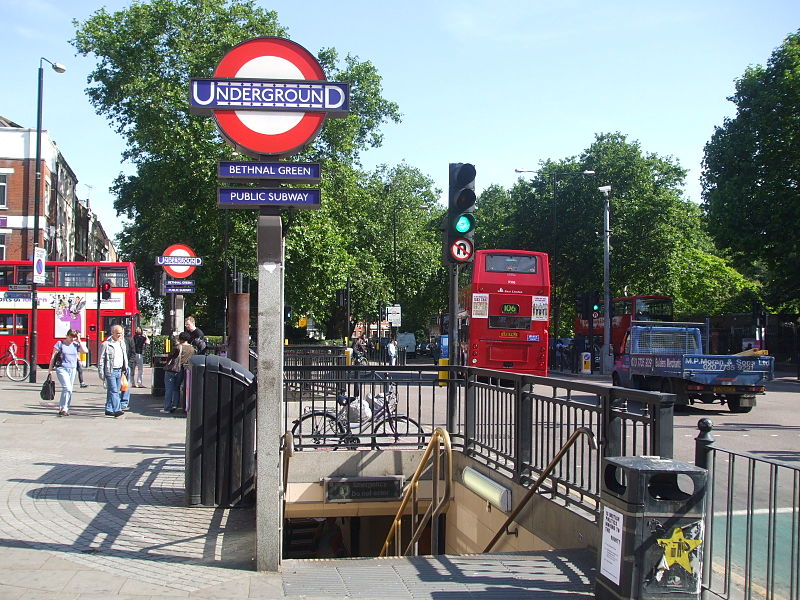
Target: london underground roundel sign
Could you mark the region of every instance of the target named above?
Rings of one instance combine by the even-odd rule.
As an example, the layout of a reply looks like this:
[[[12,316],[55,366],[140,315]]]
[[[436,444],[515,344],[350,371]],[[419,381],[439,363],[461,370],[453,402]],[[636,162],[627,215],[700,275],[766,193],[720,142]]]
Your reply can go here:
[[[244,41],[233,48],[222,58],[211,79],[191,79],[190,111],[199,114],[212,113],[222,134],[238,151],[256,158],[267,156],[285,156],[297,152],[310,143],[319,132],[327,116],[345,116],[349,109],[349,85],[327,82],[322,67],[313,55],[297,43],[279,37],[261,37]]]
[[[197,266],[201,266],[203,262],[202,257],[197,257],[193,249],[183,244],[174,244],[166,249],[162,256],[157,257],[156,261],[156,265],[161,266],[168,275],[175,278],[185,278],[191,275]]]

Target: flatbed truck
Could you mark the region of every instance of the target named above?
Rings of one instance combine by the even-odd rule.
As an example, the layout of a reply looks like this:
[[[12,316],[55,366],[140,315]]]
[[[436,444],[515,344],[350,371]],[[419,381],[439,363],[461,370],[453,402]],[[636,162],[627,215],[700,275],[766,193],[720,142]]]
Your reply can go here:
[[[676,394],[676,406],[690,405],[696,402],[726,404],[732,413],[747,413],[756,405],[756,396],[765,394],[765,383],[774,378],[774,358],[757,352],[748,352],[735,355],[712,355],[703,353],[702,336],[699,324],[677,324],[657,325],[640,323],[629,328],[620,354],[616,357],[612,377],[613,385]]]

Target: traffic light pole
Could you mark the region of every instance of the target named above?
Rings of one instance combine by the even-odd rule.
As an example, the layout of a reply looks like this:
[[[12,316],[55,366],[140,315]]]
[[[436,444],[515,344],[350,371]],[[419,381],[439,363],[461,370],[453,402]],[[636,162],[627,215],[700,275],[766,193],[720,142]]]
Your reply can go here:
[[[448,308],[449,312],[448,335],[448,357],[449,365],[454,366],[459,366],[460,360],[460,353],[457,322],[458,310],[458,263],[451,263],[449,270],[449,304]],[[454,371],[451,369],[448,378],[448,431],[454,431],[457,417],[457,387],[454,381]]]

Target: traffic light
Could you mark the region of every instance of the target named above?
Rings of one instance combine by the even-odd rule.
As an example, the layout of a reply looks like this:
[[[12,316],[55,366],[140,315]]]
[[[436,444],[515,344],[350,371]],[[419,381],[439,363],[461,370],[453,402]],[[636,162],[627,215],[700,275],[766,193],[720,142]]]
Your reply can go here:
[[[349,298],[348,297],[348,291],[345,287],[344,289],[336,289],[336,300],[337,306],[344,307],[348,305]]]
[[[112,283],[110,279],[106,279],[101,282],[100,290],[101,288],[101,296],[103,300],[107,300],[111,298]]]
[[[476,197],[475,188],[476,169],[471,163],[449,163],[449,203],[446,217],[444,241],[444,254],[447,261],[460,263],[471,262],[474,258],[474,234],[476,223],[474,214]]]
[[[292,308],[290,305],[286,304],[284,306],[284,321],[288,322],[291,321],[292,317]]]
[[[591,294],[590,305],[591,303],[591,312],[599,312],[601,308],[601,305],[598,291],[592,291]]]
[[[594,296],[594,292],[584,292],[576,295],[576,302],[575,306],[577,315],[581,318],[588,320],[592,317]]]

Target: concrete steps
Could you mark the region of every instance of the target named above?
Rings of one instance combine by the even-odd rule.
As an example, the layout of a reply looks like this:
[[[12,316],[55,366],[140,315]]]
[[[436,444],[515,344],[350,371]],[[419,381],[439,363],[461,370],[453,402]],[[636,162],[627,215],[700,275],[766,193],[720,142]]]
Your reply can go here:
[[[514,600],[519,599],[551,599],[594,598],[594,553],[583,551],[528,552],[530,553],[375,558],[284,560],[281,576],[286,597],[333,598],[380,598],[386,600],[469,598]]]

